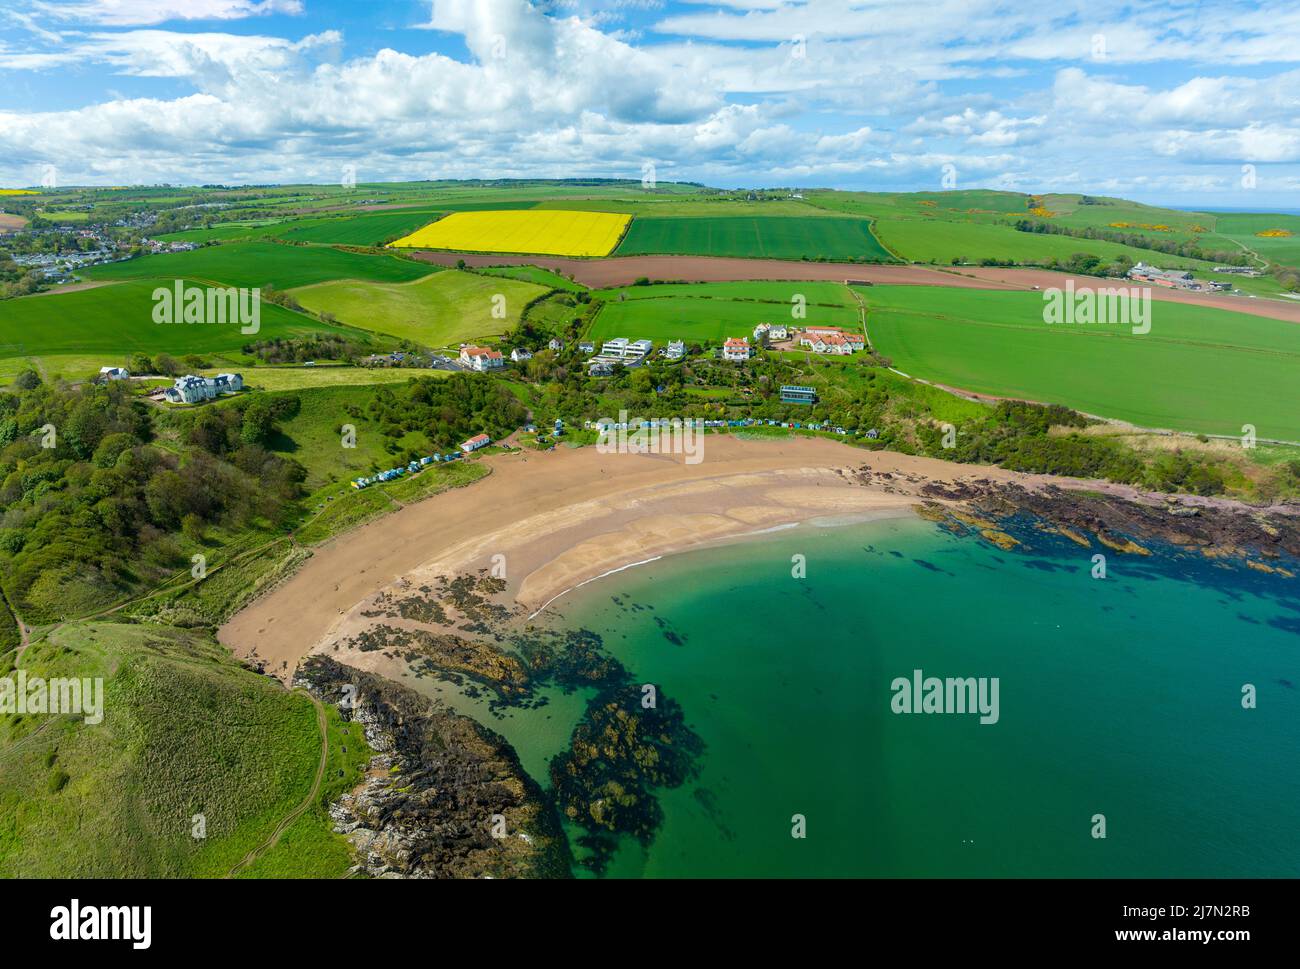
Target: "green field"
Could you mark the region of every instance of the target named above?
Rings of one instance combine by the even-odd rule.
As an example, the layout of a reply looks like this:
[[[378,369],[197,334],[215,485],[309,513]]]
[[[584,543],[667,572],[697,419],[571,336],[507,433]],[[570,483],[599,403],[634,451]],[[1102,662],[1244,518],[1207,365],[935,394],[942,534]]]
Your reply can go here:
[[[90,623],[66,626],[30,648],[21,661],[30,675],[104,677],[104,719],[94,726],[75,716],[0,716],[0,877],[219,877],[270,837],[276,825],[308,796],[317,768],[321,742],[315,711],[307,697],[285,691],[279,684],[243,668],[208,635],[161,626]],[[300,862],[315,877],[340,877],[349,863],[345,843],[330,831],[328,815],[321,809],[307,813],[303,833],[318,850]],[[330,778],[331,789],[360,780],[359,758],[334,759],[346,776]],[[194,838],[195,815],[205,819],[204,838]]]
[[[503,332],[517,323],[526,303],[546,292],[546,288],[531,283],[446,269],[411,283],[395,284],[368,283],[351,280],[327,283],[295,290],[293,294],[308,309],[333,313],[339,321],[436,348]],[[494,296],[505,296],[505,318],[493,318]],[[427,273],[429,265],[421,264]]]
[[[564,289],[570,292],[582,292],[587,290],[586,286],[552,271],[534,266],[509,266],[478,268],[474,272],[485,275],[509,278],[530,282],[548,288]]]
[[[1050,259],[1065,260],[1076,254],[1087,253],[1110,259],[1123,255],[1135,262],[1142,261],[1155,262],[1163,267],[1206,268],[1213,264],[1156,253],[1107,241],[1048,234],[1021,232],[1007,225],[970,221],[942,221],[936,219],[887,219],[876,222],[876,231],[884,243],[906,260],[947,264],[957,259],[974,264],[985,258],[1022,263],[1045,263]]]
[[[263,242],[240,242],[201,248],[187,252],[153,255],[122,262],[88,268],[83,274],[87,279],[112,280],[139,278],[185,278],[250,288],[272,286],[285,289],[339,279],[350,279],[391,282],[412,280],[428,274],[428,265],[388,254],[370,255],[317,246],[294,246]]]
[[[174,286],[174,278],[138,280],[60,294],[36,296],[0,301],[0,359],[56,359],[70,363],[83,359],[92,373],[104,365],[122,365],[130,353],[185,355],[209,353],[236,354],[249,341],[302,336],[317,332],[347,334],[344,328],[323,324],[270,303],[261,303],[260,330],[256,335],[241,334],[239,324],[159,324],[152,321],[154,288]]]
[[[646,292],[666,289],[733,294],[731,299],[718,295],[710,296],[670,295],[605,301],[586,336],[598,343],[619,336],[651,339],[657,347],[675,339],[704,343],[720,343],[727,337],[752,337],[753,328],[760,322],[860,326],[859,311],[844,287],[837,284],[799,283],[800,290],[808,296],[807,314],[804,320],[792,320],[787,291],[790,284],[762,283],[723,283],[684,287],[638,287]],[[747,292],[779,296],[771,300],[753,297],[734,298],[737,293]],[[814,294],[825,300],[825,305],[813,301]]]
[[[954,290],[937,287],[876,286],[860,290],[868,304],[868,331],[874,347],[900,370],[917,377],[976,392],[1062,404],[1091,414],[1124,420],[1145,427],[1240,435],[1244,424],[1254,424],[1258,437],[1300,442],[1300,413],[1294,406],[1293,388],[1300,384],[1300,326],[1255,316],[1157,300],[1151,304],[1151,332],[1140,336],[1116,325],[1049,325],[1043,322],[1043,296],[1036,293]]]
[[[1219,213],[1214,215],[1217,233],[1268,260],[1292,267],[1300,267],[1300,217],[1292,215],[1282,215],[1239,213]],[[1282,229],[1293,233],[1288,237],[1261,237],[1256,233]]]
[[[870,223],[863,219],[805,216],[801,217],[728,217],[706,218],[672,217],[634,220],[615,254],[620,256],[649,254],[681,254],[797,260],[810,259],[894,261],[872,234]]]
[[[303,224],[284,223],[274,237],[287,241],[352,245],[357,246],[377,246],[408,234],[442,215],[446,212],[419,209],[385,213],[356,215],[324,219],[312,219]]]
[[[742,218],[758,217],[824,217],[829,213],[821,212],[798,200],[779,200],[760,202],[721,199],[713,196],[689,197],[637,197],[632,195],[618,200],[588,199],[555,199],[539,202],[535,208],[617,212],[632,215],[637,219],[671,217]]]
[[[808,305],[818,304],[831,306],[856,307],[857,303],[847,287],[843,284],[823,281],[737,281],[729,282],[677,284],[659,284],[644,286],[631,286],[595,291],[593,295],[600,299],[617,300],[622,297],[628,300],[657,299],[667,297],[689,297],[694,298],[768,302],[790,307],[795,296],[802,296]]]

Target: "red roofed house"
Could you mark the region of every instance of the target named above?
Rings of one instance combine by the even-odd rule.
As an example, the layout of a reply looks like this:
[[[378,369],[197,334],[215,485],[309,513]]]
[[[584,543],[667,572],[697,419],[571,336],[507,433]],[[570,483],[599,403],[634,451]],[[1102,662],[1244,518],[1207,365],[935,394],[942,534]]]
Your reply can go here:
[[[468,366],[477,371],[483,371],[504,367],[504,358],[500,352],[481,347],[467,346],[461,349],[460,356],[461,363]]]
[[[463,452],[468,453],[475,451],[491,443],[490,437],[486,434],[481,434],[467,440],[460,445],[460,448]]]
[[[800,346],[807,347],[818,353],[826,353],[848,355],[865,348],[865,339],[860,334],[837,327],[809,327],[804,329],[799,341]]]
[[[723,358],[732,361],[743,361],[748,360],[751,354],[751,348],[746,338],[728,338],[725,342],[723,348]]]

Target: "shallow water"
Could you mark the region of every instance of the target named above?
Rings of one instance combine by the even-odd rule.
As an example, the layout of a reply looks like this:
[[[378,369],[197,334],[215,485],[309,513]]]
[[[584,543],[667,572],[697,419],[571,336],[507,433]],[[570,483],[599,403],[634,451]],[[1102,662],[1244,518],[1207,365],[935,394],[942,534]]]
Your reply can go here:
[[[1005,552],[912,519],[789,529],[659,560],[593,582],[557,602],[560,625],[593,628],[634,675],[677,701],[706,745],[696,781],[659,793],[666,820],[650,848],[625,844],[609,874],[628,876],[755,875],[1042,876],[1298,875],[1300,866],[1300,581],[1217,567],[1195,559],[1108,555],[1108,578],[1093,579],[1092,551],[1027,530],[1031,551]],[[998,678],[998,722],[981,725],[978,713],[892,713],[892,682],[919,669],[927,676]],[[566,745],[584,697],[568,696],[543,709],[482,718],[519,748],[526,767],[545,785],[544,761]],[[1257,688],[1257,709],[1242,709],[1243,684]],[[794,555],[806,556],[806,578],[791,577]],[[793,816],[805,818],[806,838],[791,837]],[[1105,815],[1106,838],[1094,838],[1095,815]]]

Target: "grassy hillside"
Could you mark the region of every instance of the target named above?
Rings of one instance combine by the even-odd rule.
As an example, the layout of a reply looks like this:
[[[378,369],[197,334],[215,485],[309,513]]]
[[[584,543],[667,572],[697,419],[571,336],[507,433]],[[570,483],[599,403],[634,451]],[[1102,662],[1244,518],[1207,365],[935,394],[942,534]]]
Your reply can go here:
[[[1244,424],[1255,424],[1259,437],[1300,441],[1300,420],[1288,390],[1300,382],[1300,327],[1287,323],[1203,307],[1154,301],[1150,333],[1140,336],[1121,326],[1045,324],[1042,294],[879,286],[861,290],[868,304],[868,331],[873,345],[899,369],[914,376],[973,391],[1062,404],[1090,413],[1125,420],[1144,426],[1239,435]]]
[[[30,675],[104,677],[104,721],[94,726],[75,716],[0,717],[0,876],[14,877],[220,877],[270,836],[277,823],[306,798],[315,778],[321,745],[315,710],[307,697],[286,692],[277,683],[239,667],[208,635],[161,626],[88,623],[64,627],[28,650],[21,663]],[[304,834],[315,849],[297,859],[300,873],[334,878],[346,871],[347,855],[343,840],[331,833],[323,809],[304,814]],[[351,784],[361,779],[355,758],[340,767]],[[193,837],[194,815],[206,818],[206,838]],[[354,738],[349,750],[365,748]]]
[[[216,282],[248,288],[272,286],[282,290],[337,279],[353,279],[392,282],[416,279],[429,273],[427,265],[388,254],[370,255],[323,247],[294,246],[254,241],[210,246],[186,252],[161,254],[89,268],[83,273],[88,279],[115,280],[138,278],[184,278]]]
[[[1239,213],[1221,213],[1214,216],[1217,233],[1268,260],[1292,267],[1300,267],[1300,216]],[[1290,233],[1285,236],[1277,233]]]
[[[619,256],[650,254],[681,254],[799,260],[808,259],[893,261],[891,257],[872,234],[870,223],[865,220],[819,216],[787,217],[723,217],[702,218],[676,217],[634,220],[617,252]]]
[[[368,283],[349,280],[322,284],[296,290],[293,295],[308,309],[331,312],[342,322],[430,346],[447,346],[481,337],[503,333],[517,323],[526,303],[544,294],[546,287],[518,280],[493,277],[447,269],[411,283],[399,284]],[[505,296],[505,317],[493,317],[494,296]]]
[[[174,278],[151,278],[59,294],[40,295],[0,301],[0,359],[59,359],[69,377],[97,372],[101,365],[122,365],[130,353],[167,353],[179,358],[187,354],[221,353],[236,354],[248,341],[287,338],[315,333],[346,333],[344,329],[319,322],[264,301],[260,308],[260,330],[254,337],[241,333],[238,323],[195,325],[154,323],[152,294],[157,287],[173,288]]]

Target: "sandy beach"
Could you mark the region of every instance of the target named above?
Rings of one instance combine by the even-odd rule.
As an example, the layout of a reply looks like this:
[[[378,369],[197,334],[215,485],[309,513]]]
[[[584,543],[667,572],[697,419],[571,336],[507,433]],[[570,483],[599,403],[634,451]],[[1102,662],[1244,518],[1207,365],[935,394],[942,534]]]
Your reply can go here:
[[[486,458],[493,474],[474,484],[409,506],[321,545],[293,577],[244,609],[220,629],[218,638],[240,657],[263,663],[267,671],[288,680],[303,656],[332,647],[373,622],[361,613],[381,593],[416,587],[437,577],[504,566],[507,602],[530,616],[582,582],[628,565],[691,548],[731,540],[769,528],[821,518],[907,516],[925,483],[984,479],[1032,482],[1032,478],[993,468],[974,467],[886,452],[870,452],[826,439],[745,440],[723,435],[710,435],[700,464],[688,465],[677,455],[602,454],[594,447],[496,455]],[[842,472],[866,466],[876,473],[877,484],[865,487]]]

